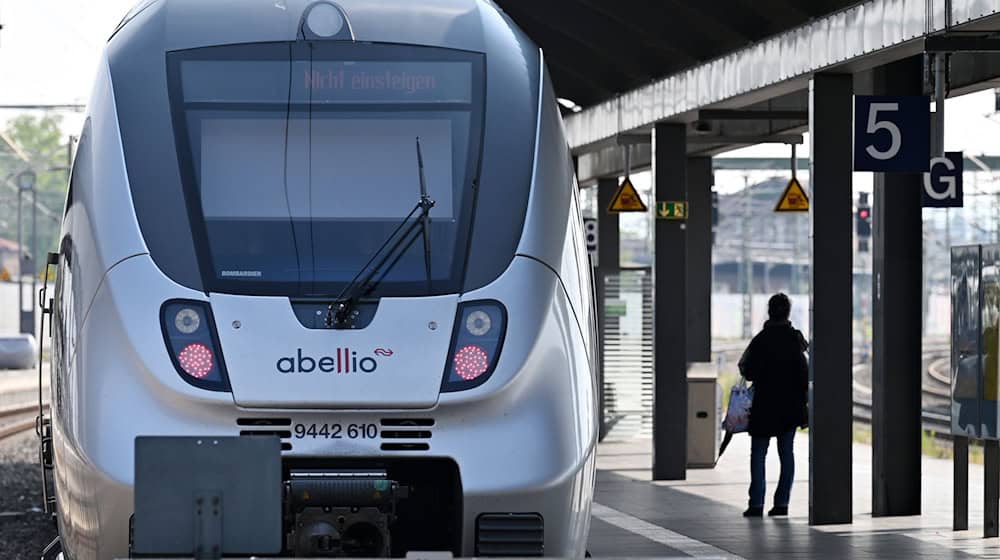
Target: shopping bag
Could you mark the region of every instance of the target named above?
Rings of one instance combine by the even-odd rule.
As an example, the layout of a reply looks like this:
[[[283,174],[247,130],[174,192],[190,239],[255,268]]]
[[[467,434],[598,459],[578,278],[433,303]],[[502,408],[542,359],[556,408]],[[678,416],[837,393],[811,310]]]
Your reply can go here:
[[[752,405],[753,395],[753,387],[747,387],[746,379],[741,377],[740,382],[732,387],[730,398],[725,418],[723,422],[723,428],[728,431],[734,433],[738,433],[747,431],[749,423],[750,411]]]

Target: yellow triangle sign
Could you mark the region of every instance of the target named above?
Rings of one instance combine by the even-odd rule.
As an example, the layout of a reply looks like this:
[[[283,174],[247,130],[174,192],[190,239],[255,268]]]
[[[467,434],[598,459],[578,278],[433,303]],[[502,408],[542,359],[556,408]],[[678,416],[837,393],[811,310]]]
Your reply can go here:
[[[793,177],[789,182],[784,192],[778,202],[775,208],[775,212],[804,212],[809,210],[809,199],[799,181]]]
[[[646,212],[648,209],[628,177],[626,177],[616,192],[608,208],[608,212],[616,213],[623,212]]]

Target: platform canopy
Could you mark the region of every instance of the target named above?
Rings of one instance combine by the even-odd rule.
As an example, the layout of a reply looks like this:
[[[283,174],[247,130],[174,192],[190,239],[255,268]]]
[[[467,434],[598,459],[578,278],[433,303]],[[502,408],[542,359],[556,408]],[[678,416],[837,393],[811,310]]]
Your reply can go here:
[[[498,5],[516,21],[543,49],[559,96],[585,108],[687,68],[693,67],[748,45],[857,3],[857,0],[727,0],[722,2],[706,0],[617,0],[496,0]]]
[[[808,128],[808,81],[817,73],[850,74],[863,81],[857,91],[867,91],[871,69],[929,51],[949,52],[948,97],[1000,85],[1000,56],[994,36],[1000,25],[1000,0],[728,0],[722,3],[702,0],[622,0],[614,2],[599,0],[495,0],[544,50],[566,118],[567,139],[575,155],[580,156],[580,182],[622,171],[620,144],[640,145],[632,164],[647,165],[650,129],[657,122],[689,123],[688,146],[689,155],[716,155],[737,147],[765,142],[796,144]],[[983,54],[982,42],[989,43],[988,54]]]

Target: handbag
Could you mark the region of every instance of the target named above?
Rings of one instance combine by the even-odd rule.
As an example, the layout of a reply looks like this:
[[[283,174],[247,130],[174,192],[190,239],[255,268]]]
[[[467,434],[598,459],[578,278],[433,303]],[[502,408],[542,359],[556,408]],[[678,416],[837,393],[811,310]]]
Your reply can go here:
[[[741,376],[740,381],[732,387],[729,402],[723,424],[723,428],[727,431],[733,433],[747,432],[748,428],[750,414],[753,398],[753,387],[747,387],[746,378]]]

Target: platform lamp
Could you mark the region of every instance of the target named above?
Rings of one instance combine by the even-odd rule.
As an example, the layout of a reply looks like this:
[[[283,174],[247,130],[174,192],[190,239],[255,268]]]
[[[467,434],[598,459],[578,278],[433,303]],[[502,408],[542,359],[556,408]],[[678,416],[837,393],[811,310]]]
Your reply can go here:
[[[32,292],[30,309],[25,310],[23,297],[24,285],[24,263],[29,259],[33,264],[37,244],[36,240],[37,236],[36,221],[37,216],[36,193],[35,187],[37,177],[35,172],[29,169],[22,172],[16,177],[16,184],[18,188],[17,215],[17,228],[18,260],[18,293],[20,330],[21,334],[33,334],[35,323],[35,299],[36,281],[34,272],[32,272]],[[32,247],[27,259],[24,251],[22,239],[22,203],[23,195],[27,190],[32,192],[32,232],[31,239]]]

